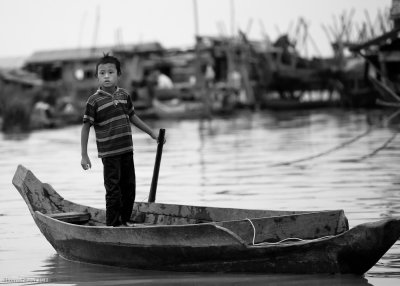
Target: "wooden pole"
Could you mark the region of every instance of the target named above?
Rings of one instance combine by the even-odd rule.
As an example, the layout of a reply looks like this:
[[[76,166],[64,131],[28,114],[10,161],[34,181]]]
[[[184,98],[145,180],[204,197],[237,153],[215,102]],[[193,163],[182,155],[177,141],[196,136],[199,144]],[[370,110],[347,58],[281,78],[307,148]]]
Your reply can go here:
[[[193,3],[194,21],[195,37],[199,36],[199,24],[198,13],[198,9],[197,0],[193,0]]]
[[[161,160],[163,146],[164,142],[165,134],[165,129],[160,129],[159,133],[157,150],[153,174],[150,191],[149,195],[148,202],[155,202],[156,192],[157,188],[158,178]]]
[[[235,30],[235,13],[234,0],[231,0],[230,3],[230,16],[231,32],[230,30],[231,34],[231,37],[234,38]]]

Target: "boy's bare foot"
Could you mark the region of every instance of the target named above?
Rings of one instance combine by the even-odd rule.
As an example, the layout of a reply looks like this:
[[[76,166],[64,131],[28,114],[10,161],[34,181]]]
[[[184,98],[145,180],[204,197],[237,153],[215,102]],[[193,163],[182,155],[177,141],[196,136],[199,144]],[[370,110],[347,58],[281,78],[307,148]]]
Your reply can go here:
[[[124,222],[120,225],[123,227],[133,227],[136,225],[134,223],[128,222]]]

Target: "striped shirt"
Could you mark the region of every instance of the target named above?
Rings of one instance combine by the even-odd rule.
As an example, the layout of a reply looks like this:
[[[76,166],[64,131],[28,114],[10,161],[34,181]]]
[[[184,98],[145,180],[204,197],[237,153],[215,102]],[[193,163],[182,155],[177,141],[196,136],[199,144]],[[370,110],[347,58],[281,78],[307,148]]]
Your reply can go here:
[[[87,102],[83,120],[84,123],[88,122],[95,127],[96,141],[98,152],[98,157],[101,158],[118,155],[124,153],[133,152],[133,147],[131,125],[129,119],[134,113],[134,109],[131,98],[128,92],[121,88],[117,88],[113,94],[110,94],[100,89],[97,90],[96,93],[90,96]]]

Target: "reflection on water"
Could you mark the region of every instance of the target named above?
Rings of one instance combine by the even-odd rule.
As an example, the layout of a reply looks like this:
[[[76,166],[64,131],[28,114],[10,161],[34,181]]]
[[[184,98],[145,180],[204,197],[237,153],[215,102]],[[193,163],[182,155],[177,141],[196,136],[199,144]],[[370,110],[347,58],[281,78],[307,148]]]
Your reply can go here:
[[[37,273],[43,277],[51,277],[50,283],[79,283],[79,285],[120,285],[222,285],[294,285],[293,282],[296,281],[295,285],[356,285],[363,286],[371,285],[366,278],[350,275],[271,275],[204,273],[191,273],[169,272],[136,270],[112,267],[108,267],[67,261],[61,258],[57,255],[54,255],[44,263],[43,269],[47,269],[41,273]]]
[[[300,112],[245,112],[229,118],[216,118],[211,121],[152,121],[148,123],[155,128],[167,128],[167,143],[164,148],[156,200],[160,202],[227,207],[298,210],[344,209],[350,222],[350,226],[391,216],[400,216],[400,176],[398,169],[400,154],[400,136],[393,130],[383,127],[376,118],[381,115],[335,110]],[[399,241],[363,278],[350,276],[233,275],[197,274],[140,271],[83,264],[66,261],[58,257],[34,224],[25,204],[11,184],[12,176],[18,164],[23,164],[34,172],[42,181],[50,183],[64,197],[79,203],[104,208],[104,197],[101,160],[97,159],[94,133],[90,135],[89,151],[93,167],[87,173],[80,168],[80,125],[63,129],[37,131],[17,140],[0,134],[0,241],[0,279],[20,277],[45,277],[55,282],[106,285],[112,280],[121,284],[249,285],[294,285],[378,285],[383,282],[387,285],[397,285],[391,281],[400,277],[400,246]],[[147,201],[155,157],[156,146],[148,136],[135,130],[134,135],[136,173],[137,177],[137,201]]]

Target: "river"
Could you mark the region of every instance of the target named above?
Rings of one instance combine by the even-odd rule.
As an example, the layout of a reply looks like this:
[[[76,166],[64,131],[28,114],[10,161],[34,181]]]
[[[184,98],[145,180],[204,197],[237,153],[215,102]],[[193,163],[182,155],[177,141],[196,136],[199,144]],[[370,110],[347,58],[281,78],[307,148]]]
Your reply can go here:
[[[165,128],[167,140],[163,154],[156,198],[157,202],[208,206],[287,210],[309,210],[344,209],[351,226],[393,216],[400,216],[400,136],[396,130],[386,127],[382,120],[384,116],[378,111],[354,111],[334,109],[295,112],[244,111],[232,116],[208,120],[146,120],[154,129]],[[89,152],[93,167],[88,171],[83,171],[80,166],[80,126],[70,126],[65,128],[49,130],[39,130],[26,135],[12,136],[0,134],[0,284],[29,285],[47,282],[52,285],[334,285],[400,285],[400,241],[396,243],[375,266],[362,277],[347,275],[277,275],[180,273],[156,271],[146,271],[100,266],[67,261],[59,257],[35,225],[24,202],[10,181],[19,163],[33,171],[38,178],[52,185],[64,198],[83,204],[103,208],[105,204],[104,197],[101,160],[97,158],[94,133],[89,134]],[[134,128],[135,162],[137,181],[137,201],[147,201],[155,158],[156,144],[145,134]]]

